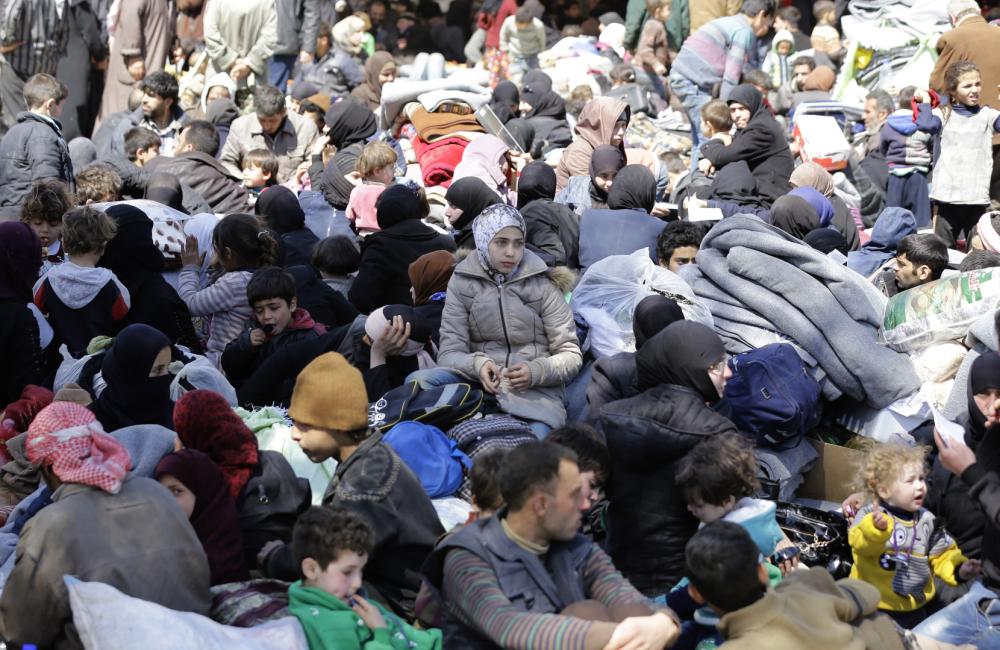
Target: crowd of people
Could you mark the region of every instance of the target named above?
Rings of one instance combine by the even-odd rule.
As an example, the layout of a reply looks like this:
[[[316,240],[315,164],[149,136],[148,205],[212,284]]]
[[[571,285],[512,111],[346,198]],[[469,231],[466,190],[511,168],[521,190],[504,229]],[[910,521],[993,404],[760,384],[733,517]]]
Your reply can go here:
[[[1000,25],[1000,9],[972,0],[588,0],[182,0],[8,0],[0,9],[0,637],[10,648],[135,647],[134,602],[160,607],[162,648],[173,648],[180,628],[250,640],[271,621],[292,621],[298,648],[734,649],[1000,648],[1000,287]],[[798,492],[821,440],[856,448],[855,494],[805,502]],[[839,531],[843,554],[829,563],[788,521],[792,501]],[[110,585],[124,599],[96,619],[81,614],[80,582]]]

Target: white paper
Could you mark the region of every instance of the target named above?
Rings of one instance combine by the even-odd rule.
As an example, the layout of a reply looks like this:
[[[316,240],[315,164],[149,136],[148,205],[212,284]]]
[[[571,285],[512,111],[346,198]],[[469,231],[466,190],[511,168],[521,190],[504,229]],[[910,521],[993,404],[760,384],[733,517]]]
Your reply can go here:
[[[949,420],[932,405],[932,410],[935,427],[948,447],[953,441],[964,445],[964,435],[965,431],[963,426]]]
[[[693,207],[688,209],[688,220],[692,222],[707,221],[718,221],[722,220],[724,216],[720,208],[698,207]]]

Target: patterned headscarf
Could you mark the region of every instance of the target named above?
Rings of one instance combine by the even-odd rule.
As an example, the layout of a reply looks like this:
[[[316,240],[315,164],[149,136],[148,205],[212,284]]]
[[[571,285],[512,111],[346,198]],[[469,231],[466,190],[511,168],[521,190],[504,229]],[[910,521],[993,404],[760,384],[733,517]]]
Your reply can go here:
[[[93,414],[83,406],[69,402],[54,402],[40,411],[29,427],[25,446],[27,457],[32,463],[41,467],[50,466],[57,477],[65,483],[76,483],[95,487],[114,495],[120,490],[123,479],[131,466],[131,460],[127,451],[119,442],[105,433]]]
[[[505,204],[494,204],[484,209],[473,223],[473,232],[480,263],[484,269],[499,285],[515,275],[520,268],[520,264],[511,271],[509,275],[502,274],[492,267],[489,252],[489,245],[498,232],[508,227],[518,228],[522,233],[526,233],[526,225],[523,217],[517,209]]]

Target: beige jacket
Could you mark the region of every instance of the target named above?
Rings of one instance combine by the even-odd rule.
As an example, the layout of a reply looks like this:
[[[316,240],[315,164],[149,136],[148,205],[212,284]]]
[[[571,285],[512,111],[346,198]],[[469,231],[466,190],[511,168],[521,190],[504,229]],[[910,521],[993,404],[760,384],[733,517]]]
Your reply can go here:
[[[690,3],[690,33],[693,33],[701,27],[715,19],[726,16],[734,15],[742,10],[743,0],[698,0]]]
[[[547,266],[536,254],[526,250],[521,266],[513,278],[499,287],[482,267],[476,252],[471,252],[457,267],[449,283],[441,324],[438,363],[441,367],[452,368],[470,380],[478,382],[480,369],[490,359],[502,370],[526,361],[531,370],[531,388],[515,393],[503,385],[498,400],[505,412],[518,417],[543,422],[554,428],[565,424],[566,413],[563,403],[563,386],[577,375],[582,365],[582,356],[577,337],[572,312],[561,289],[554,284]]]
[[[208,2],[204,15],[204,34],[206,47],[211,63],[209,75],[215,72],[228,72],[237,58],[246,58],[255,75],[266,81],[269,61],[277,45],[277,19],[275,0],[213,0]]]
[[[178,503],[165,487],[148,478],[135,478],[125,482],[115,496],[92,487],[76,484],[63,484],[53,493],[53,503],[39,512],[25,525],[16,549],[15,564],[0,598],[0,635],[19,644],[34,643],[40,648],[75,649],[83,647],[72,621],[71,607],[63,576],[69,574],[81,580],[106,583],[128,595],[178,610],[208,615],[211,603],[209,566],[203,547]]]
[[[315,122],[294,112],[287,112],[286,119],[275,136],[266,136],[255,113],[242,116],[232,122],[229,134],[219,158],[223,165],[237,178],[242,178],[242,166],[243,158],[249,151],[259,148],[269,149],[278,157],[279,163],[278,182],[283,183],[289,180],[299,165],[309,159],[310,150],[318,135]]]

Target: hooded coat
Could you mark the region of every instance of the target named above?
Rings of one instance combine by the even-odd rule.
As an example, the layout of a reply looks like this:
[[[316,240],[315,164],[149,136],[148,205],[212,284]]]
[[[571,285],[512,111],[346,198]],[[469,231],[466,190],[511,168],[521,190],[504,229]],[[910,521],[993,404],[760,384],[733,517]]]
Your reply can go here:
[[[486,134],[478,137],[466,147],[463,153],[461,162],[455,167],[453,182],[468,177],[478,177],[499,195],[501,199],[509,203],[515,198],[511,194],[508,179],[501,169],[501,163],[509,153],[509,147],[496,136]]]
[[[383,68],[391,64],[395,67],[395,61],[391,53],[380,51],[372,55],[366,62],[364,67],[365,82],[351,91],[351,97],[362,103],[372,111],[377,111],[381,103],[382,85],[379,79]]]
[[[622,169],[617,175],[608,197],[608,209],[587,209],[580,218],[580,264],[585,268],[611,255],[628,255],[640,249],[647,248],[651,260],[656,261],[656,241],[666,222],[650,215],[655,203],[656,181],[649,170],[640,165],[629,165]]]
[[[877,219],[871,233],[871,239],[858,250],[848,254],[847,267],[865,277],[871,276],[884,264],[895,256],[897,247],[902,238],[917,231],[915,216],[909,211],[901,208],[890,207],[885,209]]]
[[[579,267],[579,216],[568,206],[552,202],[555,193],[556,177],[554,170],[544,162],[536,161],[524,167],[518,182],[518,207],[527,225],[526,242],[549,266],[568,266],[575,269]]]
[[[574,141],[564,150],[557,169],[557,189],[562,190],[567,184],[571,176],[589,175],[589,166],[591,155],[596,147],[603,144],[610,144],[616,122],[623,113],[630,119],[631,112],[628,104],[620,99],[609,97],[597,97],[588,102],[581,112],[576,125]],[[624,142],[621,146],[624,155]]]
[[[608,548],[615,565],[634,586],[647,596],[658,595],[684,575],[684,546],[698,528],[698,520],[688,511],[685,496],[674,480],[680,463],[687,452],[700,442],[714,435],[738,432],[732,422],[705,404],[720,398],[708,375],[707,368],[724,357],[725,351],[721,340],[710,328],[694,322],[680,321],[672,324],[649,340],[636,354],[638,395],[604,405],[600,411],[599,427],[605,434],[612,462],[611,477],[606,487],[610,502]]]
[[[729,163],[740,160],[746,161],[757,183],[758,190],[762,198],[771,203],[790,190],[789,178],[794,168],[794,163],[782,128],[771,115],[760,92],[750,84],[740,84],[729,94],[728,104],[739,103],[750,109],[751,117],[746,127],[736,133],[731,144],[727,146],[719,140],[709,140],[702,145],[700,153],[719,170]]]

